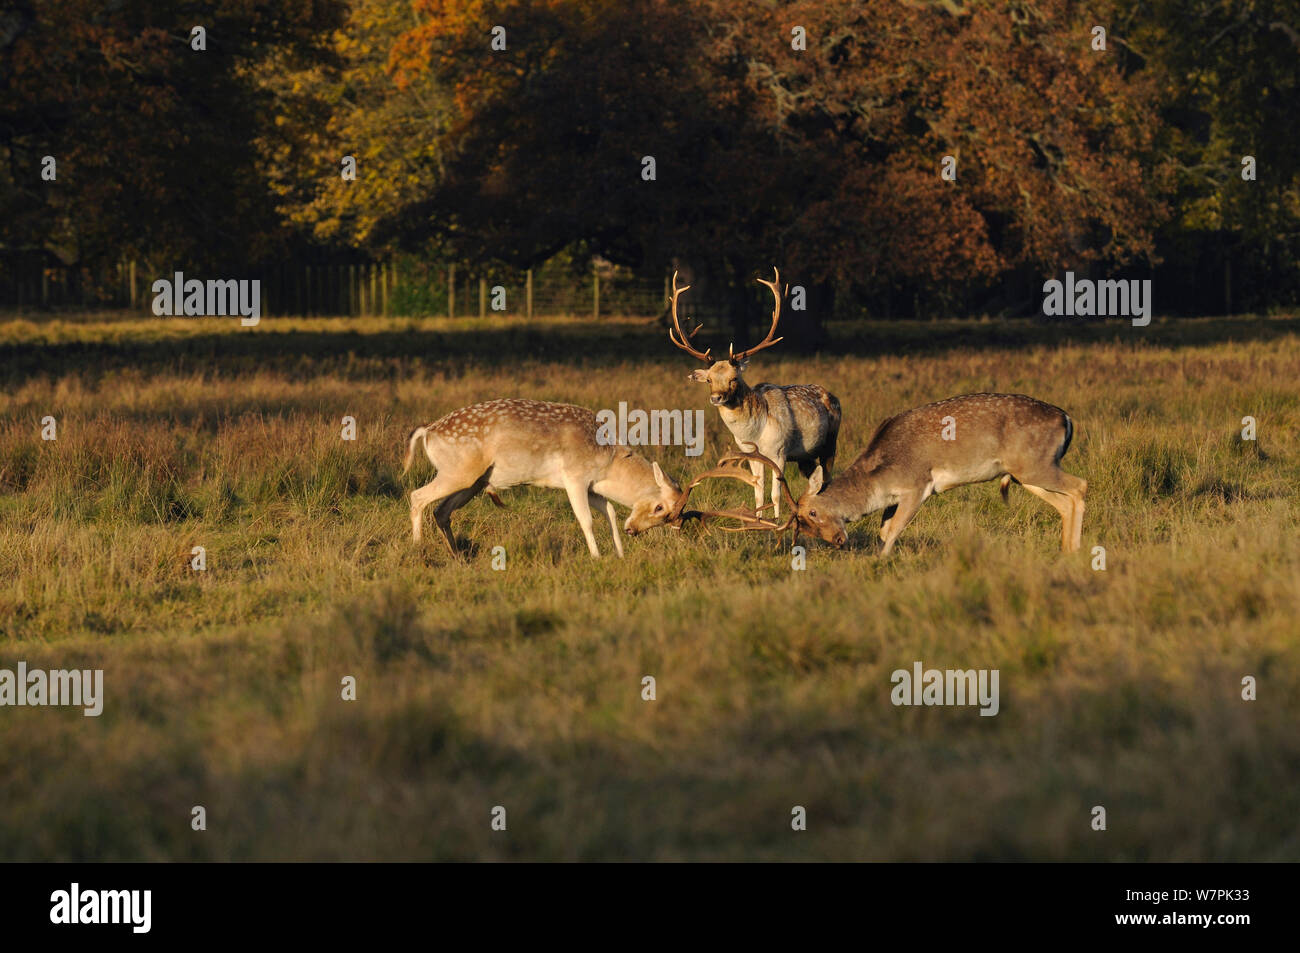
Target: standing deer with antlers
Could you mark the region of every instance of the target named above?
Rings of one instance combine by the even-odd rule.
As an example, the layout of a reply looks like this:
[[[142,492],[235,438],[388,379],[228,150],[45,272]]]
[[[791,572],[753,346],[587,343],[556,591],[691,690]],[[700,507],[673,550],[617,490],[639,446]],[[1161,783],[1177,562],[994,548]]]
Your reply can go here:
[[[884,510],[880,535],[884,544],[881,555],[889,555],[899,535],[929,496],[963,485],[999,479],[1003,500],[1012,481],[1056,508],[1062,519],[1061,551],[1074,552],[1080,547],[1087,481],[1062,470],[1059,463],[1072,442],[1074,423],[1062,409],[1024,395],[978,393],[951,398],[903,412],[882,422],[863,453],[833,481],[827,481],[821,468],[813,472],[805,493],[796,501],[785,491],[793,512],[784,524],[733,510],[706,514],[740,520],[742,529],[805,530],[840,548],[847,543],[847,525],[874,511]],[[731,463],[742,457],[776,469],[775,463],[752,453],[729,455]]]
[[[711,361],[711,349],[701,352],[690,345],[700,326],[685,334],[676,315],[678,296],[691,286],[677,287],[677,272],[673,274],[671,305],[672,328],[668,333],[674,345],[711,366],[694,371],[687,380],[709,384],[711,403],[718,408],[722,420],[741,449],[753,448],[778,466],[772,480],[771,503],[777,516],[780,511],[779,476],[788,461],[795,461],[805,478],[819,466],[826,475],[832,472],[841,417],[840,400],[820,385],[776,385],[763,382],[752,388],[742,379],[750,357],[784,339],[774,337],[780,318],[782,296],[778,269],[773,280],[756,279],[773,292],[774,302],[771,327],[763,342],[736,353],[731,345],[727,360]],[[763,463],[749,461],[755,480],[755,510],[763,509]]]
[[[626,447],[599,443],[595,413],[582,407],[522,399],[499,399],[456,410],[428,426],[415,428],[409,436],[403,474],[412,466],[417,444],[423,441],[425,454],[438,471],[435,480],[411,492],[411,517],[414,540],[421,541],[423,509],[435,503],[434,519],[453,556],[459,556],[450,528],[450,516],[480,492],[486,492],[496,505],[505,507],[495,491],[522,484],[565,489],[592,556],[600,556],[592,526],[592,509],[603,510],[609,519],[616,554],[624,556],[613,501],[632,509],[623,527],[630,536],[667,522],[680,527],[685,494],[658,466]]]

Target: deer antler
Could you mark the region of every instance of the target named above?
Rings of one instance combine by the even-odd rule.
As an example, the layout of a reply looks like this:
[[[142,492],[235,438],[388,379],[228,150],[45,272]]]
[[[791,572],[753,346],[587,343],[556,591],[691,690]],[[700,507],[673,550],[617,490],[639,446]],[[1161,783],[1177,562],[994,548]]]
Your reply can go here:
[[[771,326],[767,335],[760,343],[738,353],[729,347],[729,360],[734,363],[738,363],[752,355],[783,340],[783,337],[773,339],[779,321],[781,308],[781,296],[779,270],[774,267],[775,279],[770,282],[763,279],[756,279],[762,284],[770,288],[774,296],[774,306]]]
[[[772,470],[782,488],[785,501],[792,511],[797,507],[797,502],[789,488],[783,472],[772,460],[759,452],[755,447],[754,451],[738,450],[729,451],[719,462],[720,466],[727,463],[739,463],[743,461],[754,461]],[[755,446],[752,442],[749,446]],[[773,504],[765,504],[769,506]]]
[[[684,333],[679,323],[677,312],[677,302],[679,294],[692,287],[688,285],[678,288],[677,283],[677,272],[675,270],[672,281],[671,313],[673,328],[669,330],[669,337],[673,344],[698,359],[707,363],[712,363],[711,349],[702,352],[692,347],[690,343],[695,335],[701,329],[702,325],[698,325],[688,334]]]
[[[677,524],[690,517],[687,513],[695,514],[693,518],[697,518],[703,523],[707,522],[707,517],[711,515],[731,515],[715,511],[683,511],[691,491],[707,478],[734,478],[754,487],[756,481],[753,475],[744,471],[738,466],[725,465],[726,458],[717,466],[701,474],[685,487],[683,492],[666,520],[671,524]]]
[[[724,455],[716,466],[702,474],[689,484],[670,517],[670,522],[687,518],[681,511],[691,490],[704,480],[717,477],[737,479],[752,486],[762,486],[762,476],[756,477],[742,466],[749,461],[756,461],[776,472],[791,512],[790,516],[783,524],[760,516],[761,511],[775,505],[769,502],[752,512],[744,509],[689,511],[706,526],[709,518],[721,518],[738,520],[742,525],[736,527],[720,526],[724,531],[733,532],[756,530],[770,530],[782,535],[786,529],[794,528],[793,542],[797,542],[798,530],[797,504],[790,491],[783,475],[772,460],[755,450],[751,451],[732,451]]]

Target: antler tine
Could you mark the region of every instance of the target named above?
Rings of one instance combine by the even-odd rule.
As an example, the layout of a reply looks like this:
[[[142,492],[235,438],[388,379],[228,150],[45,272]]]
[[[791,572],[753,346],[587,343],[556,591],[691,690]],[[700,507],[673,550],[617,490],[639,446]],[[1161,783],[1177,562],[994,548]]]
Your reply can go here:
[[[782,488],[784,498],[792,511],[797,509],[797,502],[790,490],[784,474],[774,461],[759,452],[756,449],[752,451],[738,450],[729,451],[720,461],[720,465],[730,461],[752,460],[760,463],[773,471]]]
[[[758,530],[784,531],[788,526],[789,521],[782,523],[749,514],[743,510],[708,511],[708,515],[739,520],[744,525],[737,527],[720,526],[724,531],[733,532],[740,532]]]
[[[773,338],[778,325],[781,309],[781,296],[779,270],[774,267],[775,279],[770,282],[762,278],[756,279],[762,284],[768,287],[774,294],[774,306],[771,326],[767,335],[760,343],[738,353],[729,348],[731,361],[736,362],[743,360],[757,352],[780,342],[783,338]]]
[[[774,521],[750,515],[743,511],[730,510],[726,511],[708,512],[708,516],[714,516],[735,519],[742,524],[736,527],[726,526],[720,526],[725,532],[770,531],[775,532],[779,538],[784,535],[785,530],[793,527],[792,548],[797,542],[799,528],[796,514],[792,514],[785,522],[779,524]]]
[[[744,472],[735,466],[720,464],[701,474],[688,484],[668,517],[668,522],[675,523],[682,521],[685,517],[683,511],[690,495],[691,491],[707,478],[731,478],[739,480],[751,486],[755,484],[753,476]],[[700,511],[702,515],[720,515],[715,511]]]
[[[702,524],[707,525],[710,518],[735,519],[742,525],[736,527],[724,526],[718,527],[728,532],[738,532],[759,530],[775,532],[782,536],[787,529],[794,528],[792,544],[797,541],[799,527],[796,505],[782,474],[777,473],[790,506],[791,515],[782,523],[757,515],[761,511],[775,505],[771,503],[763,504],[754,512],[744,509],[687,511],[699,519]],[[742,467],[746,461],[755,460],[776,471],[775,462],[756,451],[731,451],[719,460],[718,465],[701,474],[688,484],[682,497],[668,519],[677,526],[687,518],[687,514],[682,512],[690,492],[703,481],[710,478],[729,478],[738,480],[752,486],[761,484],[761,476],[757,479]]]
[[[703,325],[698,325],[688,335],[683,331],[678,320],[677,309],[677,303],[679,295],[690,288],[690,284],[679,288],[677,284],[678,271],[674,271],[672,280],[671,313],[673,328],[669,329],[669,337],[673,344],[703,362],[711,363],[711,349],[701,352],[690,345],[691,340]]]

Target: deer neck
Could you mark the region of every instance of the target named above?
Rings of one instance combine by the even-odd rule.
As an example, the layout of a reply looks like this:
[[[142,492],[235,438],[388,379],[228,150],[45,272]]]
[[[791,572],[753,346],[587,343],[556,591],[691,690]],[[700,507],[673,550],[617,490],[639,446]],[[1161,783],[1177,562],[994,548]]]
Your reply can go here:
[[[863,461],[858,461],[834,478],[817,497],[819,506],[851,522],[869,513],[883,509],[892,502],[889,493],[874,473],[874,467],[867,466]]]
[[[618,447],[613,458],[602,479],[592,484],[592,490],[597,494],[629,508],[640,500],[659,495],[659,491],[650,462],[641,455]]]
[[[737,427],[760,426],[766,418],[767,408],[765,401],[742,379],[738,379],[736,387],[729,402],[718,407],[721,416],[725,424],[734,432]]]

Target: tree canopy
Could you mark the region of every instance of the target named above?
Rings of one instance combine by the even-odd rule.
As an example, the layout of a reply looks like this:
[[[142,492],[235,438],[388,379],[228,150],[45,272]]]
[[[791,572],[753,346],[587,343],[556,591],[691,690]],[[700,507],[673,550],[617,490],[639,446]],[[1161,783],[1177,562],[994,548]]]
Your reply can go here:
[[[21,0],[0,18],[0,245],[54,249],[69,262],[142,255],[172,262],[258,261],[311,245],[370,253],[406,248],[481,266],[532,267],[564,251],[655,272],[685,260],[740,288],[770,262],[862,300],[991,292],[1013,275],[1043,275],[1071,267],[1161,266],[1202,273],[1207,255],[1237,276],[1252,307],[1300,297],[1296,87],[1300,48],[1300,0],[1175,0],[1090,4],[1066,0],[904,0],[872,4],[853,0],[241,0],[174,5],[146,0]],[[41,156],[58,157],[58,183],[39,179]],[[206,27],[207,51],[191,49],[191,28]],[[1243,156],[1256,160],[1258,179],[1242,179]],[[356,179],[340,175],[344,156],[356,159]]]

